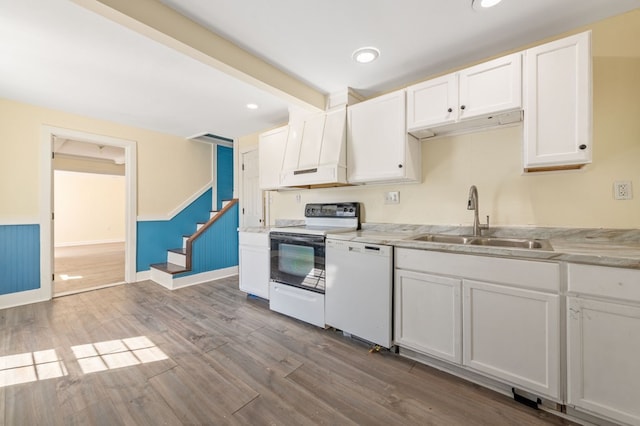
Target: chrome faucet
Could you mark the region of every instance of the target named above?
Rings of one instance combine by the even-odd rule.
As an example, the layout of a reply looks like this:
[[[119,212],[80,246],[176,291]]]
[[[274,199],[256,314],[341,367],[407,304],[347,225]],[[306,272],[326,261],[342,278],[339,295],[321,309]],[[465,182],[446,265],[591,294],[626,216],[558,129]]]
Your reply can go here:
[[[479,223],[479,205],[478,192],[476,186],[472,185],[470,188],[469,192],[467,210],[474,210],[473,236],[481,236],[481,230],[485,229],[489,229],[489,215],[487,215],[487,220],[486,224]]]

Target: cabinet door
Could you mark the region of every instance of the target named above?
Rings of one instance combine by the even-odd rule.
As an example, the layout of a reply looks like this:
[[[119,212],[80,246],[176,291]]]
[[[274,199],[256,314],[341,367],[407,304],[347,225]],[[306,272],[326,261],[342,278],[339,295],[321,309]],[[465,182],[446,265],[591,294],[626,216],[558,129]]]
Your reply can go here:
[[[239,244],[239,288],[246,293],[269,299],[270,260],[270,251],[268,247],[268,233],[264,239],[264,234],[254,234],[240,233],[239,237],[243,241],[247,237],[253,238],[257,242],[260,238],[261,245]],[[262,242],[265,238],[267,243]]]
[[[284,126],[259,135],[259,145],[258,149],[259,163],[259,188],[267,190],[280,188],[280,178],[287,139],[288,130],[288,126]]]
[[[394,323],[394,340],[397,345],[453,362],[460,364],[462,360],[461,344],[462,340],[461,315],[461,280],[402,270],[396,270],[394,289],[395,318]]]
[[[524,169],[549,168],[567,166],[578,166],[591,162],[592,145],[591,114],[592,105],[591,74],[590,31],[530,49],[525,52],[524,108],[525,112],[524,125]]]
[[[559,327],[559,296],[540,292],[463,279],[463,351],[464,365],[508,382],[517,387],[533,392],[555,398],[559,397],[560,356]]]
[[[458,83],[456,74],[450,74],[427,81],[407,88],[407,130],[411,131],[431,126],[456,122],[458,115]]]
[[[407,137],[405,115],[405,91],[399,91],[357,104],[348,108],[347,159],[348,182],[359,183],[400,179],[404,177],[406,143]]]
[[[521,53],[516,53],[480,64],[466,69],[459,72],[459,116],[460,120],[520,109],[522,106],[522,66]]]
[[[640,424],[640,365],[638,358],[640,351],[640,307],[569,297],[567,313],[568,403],[589,412],[608,417],[617,421],[632,424]]]

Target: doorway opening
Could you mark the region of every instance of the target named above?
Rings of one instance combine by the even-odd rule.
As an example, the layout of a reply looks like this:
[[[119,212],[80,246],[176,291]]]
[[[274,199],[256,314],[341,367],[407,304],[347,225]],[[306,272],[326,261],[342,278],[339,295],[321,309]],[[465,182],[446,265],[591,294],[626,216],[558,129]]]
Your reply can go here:
[[[54,139],[54,182],[53,186],[54,212],[54,272],[53,291],[54,297],[126,282],[125,281],[125,189],[124,164],[119,164],[108,158],[103,160],[92,157],[83,157],[64,153],[77,148],[78,141],[65,141],[61,143]],[[97,145],[87,147],[88,152],[106,151]],[[124,152],[122,148],[110,150],[122,153],[121,158]]]
[[[44,164],[41,224],[41,289],[53,297],[136,281],[136,142],[69,130],[43,126],[43,137]]]

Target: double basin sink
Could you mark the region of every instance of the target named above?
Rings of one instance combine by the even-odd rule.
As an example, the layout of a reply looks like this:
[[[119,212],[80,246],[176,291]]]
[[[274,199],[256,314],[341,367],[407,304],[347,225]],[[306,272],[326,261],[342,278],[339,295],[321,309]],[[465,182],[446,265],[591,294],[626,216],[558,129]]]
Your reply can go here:
[[[457,244],[479,246],[495,247],[544,250],[553,251],[551,244],[546,240],[530,239],[508,238],[477,236],[467,236],[440,234],[424,234],[410,238],[411,240],[438,243]]]

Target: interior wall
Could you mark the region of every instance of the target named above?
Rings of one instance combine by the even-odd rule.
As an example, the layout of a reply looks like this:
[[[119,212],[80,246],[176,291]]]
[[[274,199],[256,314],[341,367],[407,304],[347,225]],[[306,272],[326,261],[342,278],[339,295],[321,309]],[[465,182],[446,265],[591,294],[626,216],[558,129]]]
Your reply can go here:
[[[3,177],[0,181],[0,223],[39,223],[39,212],[42,125],[47,125],[135,141],[137,146],[137,156],[138,216],[165,217],[200,190],[212,180],[212,145],[179,137],[122,125],[4,99],[0,99],[0,115],[3,123],[0,127],[0,168],[3,172]]]
[[[64,246],[119,242],[125,242],[125,189],[126,185],[124,176],[120,176],[89,173],[74,172],[55,170],[54,175],[54,236],[55,246]]]
[[[303,204],[309,202],[357,201],[363,202],[365,222],[459,225],[471,225],[474,214],[466,209],[469,186],[476,185],[479,191],[481,219],[490,214],[492,225],[523,225],[604,228],[640,228],[640,106],[640,50],[637,42],[640,30],[640,10],[592,24],[593,35],[593,163],[577,171],[561,171],[524,174],[522,164],[522,125],[426,141],[422,142],[422,181],[417,184],[370,186],[272,192],[270,223],[280,218],[303,219]],[[633,181],[634,200],[613,200],[613,182],[619,180]],[[384,192],[400,190],[400,205],[384,205]]]

